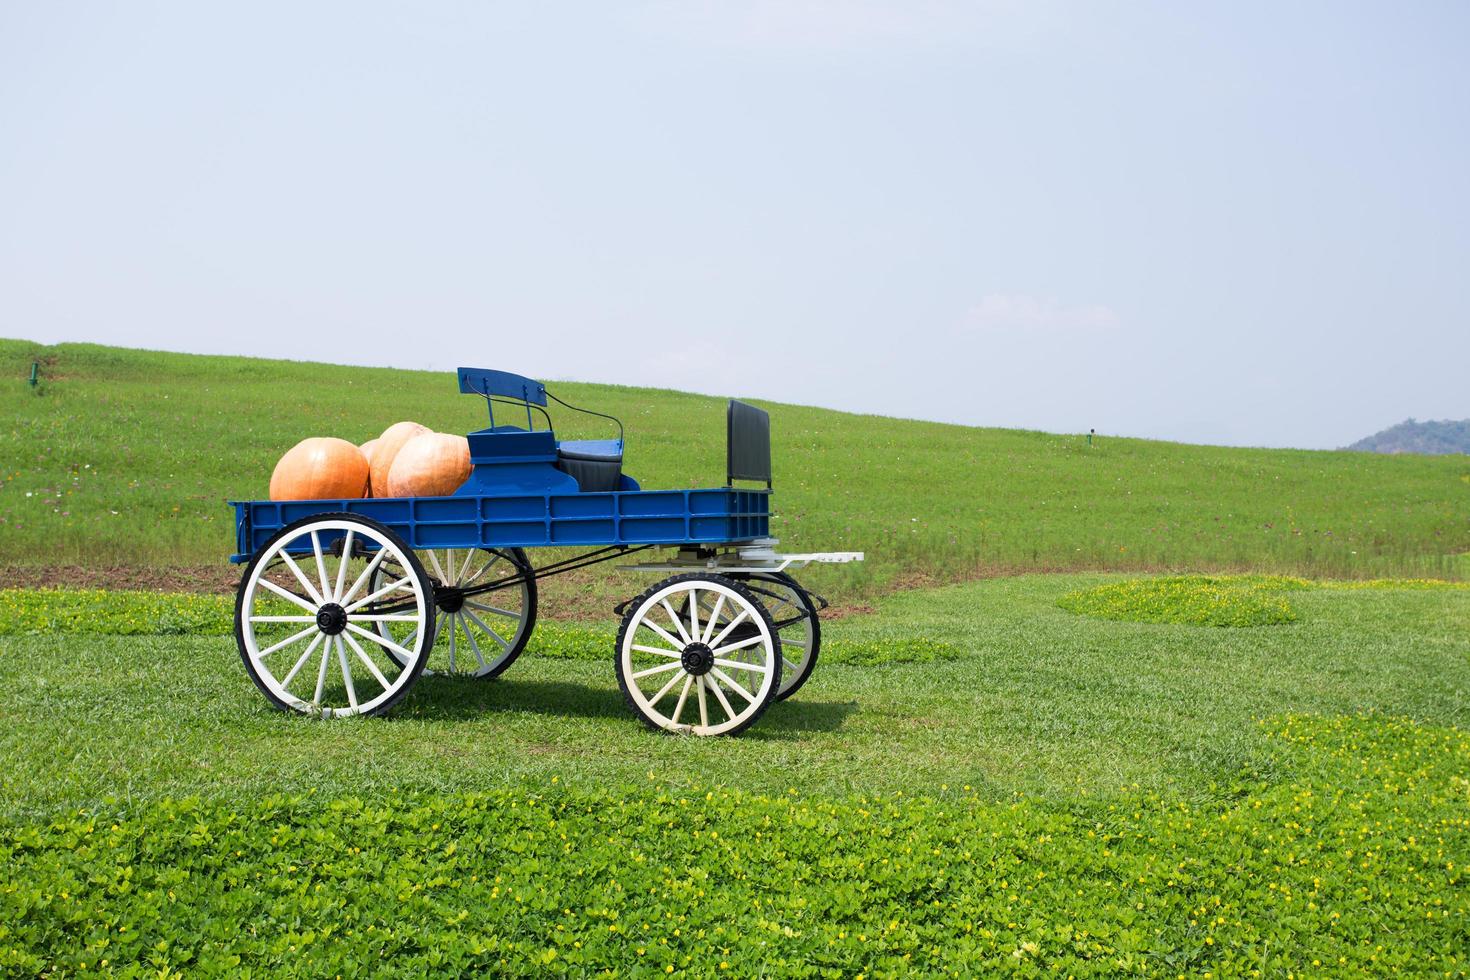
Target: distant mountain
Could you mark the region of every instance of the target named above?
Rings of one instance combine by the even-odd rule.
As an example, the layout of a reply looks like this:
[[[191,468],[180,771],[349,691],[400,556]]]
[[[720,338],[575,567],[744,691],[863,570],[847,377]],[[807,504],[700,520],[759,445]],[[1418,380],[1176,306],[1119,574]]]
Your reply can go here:
[[[1345,447],[1350,450],[1384,453],[1408,453],[1430,455],[1470,453],[1470,419],[1461,420],[1419,421],[1410,418],[1405,421]]]

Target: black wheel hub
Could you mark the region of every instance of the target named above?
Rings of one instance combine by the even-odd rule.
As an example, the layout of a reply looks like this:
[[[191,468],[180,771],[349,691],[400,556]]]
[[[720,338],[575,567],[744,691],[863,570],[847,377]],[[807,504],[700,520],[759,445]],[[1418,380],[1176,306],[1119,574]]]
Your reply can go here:
[[[446,613],[456,613],[461,609],[465,601],[464,595],[457,589],[453,587],[441,587],[435,589],[435,601],[437,606]]]
[[[346,628],[348,620],[347,613],[341,605],[334,603],[326,603],[318,611],[316,617],[317,624],[320,631],[330,637],[342,633]]]
[[[684,670],[691,675],[698,676],[708,673],[714,667],[714,654],[712,649],[704,643],[694,642],[685,647],[681,655],[681,663]]]

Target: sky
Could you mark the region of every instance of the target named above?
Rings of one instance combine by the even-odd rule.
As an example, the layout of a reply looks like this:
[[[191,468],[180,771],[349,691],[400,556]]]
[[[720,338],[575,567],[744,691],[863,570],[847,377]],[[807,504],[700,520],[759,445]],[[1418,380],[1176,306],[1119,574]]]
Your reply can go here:
[[[537,377],[655,386],[961,423],[1244,445],[1337,448],[1403,419],[1470,417],[1470,57],[1470,3],[994,2],[778,0],[598,3],[0,3],[0,336],[416,368],[492,367]]]

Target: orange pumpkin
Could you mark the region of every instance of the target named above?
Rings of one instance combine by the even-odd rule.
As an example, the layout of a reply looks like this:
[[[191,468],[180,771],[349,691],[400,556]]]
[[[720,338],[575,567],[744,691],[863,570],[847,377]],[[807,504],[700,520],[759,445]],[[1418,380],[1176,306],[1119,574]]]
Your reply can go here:
[[[269,496],[271,500],[337,499],[364,497],[370,475],[368,461],[357,446],[345,440],[334,438],[307,438],[284,454],[275,467],[270,481]]]
[[[409,440],[397,454],[393,462],[387,485],[387,496],[445,496],[453,494],[468,478],[472,469],[467,438],[463,436],[429,432]]]
[[[412,421],[403,421],[389,426],[376,441],[372,454],[369,458],[371,474],[371,486],[370,495],[374,497],[389,496],[388,482],[393,461],[405,444],[413,438],[432,432],[426,427]]]
[[[369,463],[369,474],[371,470],[371,464],[372,454],[379,440],[374,438],[360,445],[359,448],[365,458]],[[370,475],[367,487],[365,492],[365,496],[372,497]]]

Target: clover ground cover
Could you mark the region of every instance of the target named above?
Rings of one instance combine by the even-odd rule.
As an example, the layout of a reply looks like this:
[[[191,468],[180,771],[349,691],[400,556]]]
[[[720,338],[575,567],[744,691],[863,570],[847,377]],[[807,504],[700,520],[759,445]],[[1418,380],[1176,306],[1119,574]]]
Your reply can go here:
[[[427,677],[392,718],[326,725],[269,712],[246,680],[227,636],[14,635],[0,644],[0,852],[0,944],[11,970],[107,968],[291,971],[470,969],[747,975],[761,964],[839,975],[933,969],[1160,973],[1465,969],[1466,690],[1470,688],[1470,593],[1456,589],[1307,589],[1291,594],[1300,619],[1261,631],[1099,621],[1057,609],[1060,595],[1110,581],[1096,575],[1001,580],[885,597],[876,615],[832,622],[830,640],[869,649],[905,635],[943,644],[955,655],[915,663],[827,663],[804,691],[739,740],[689,740],[648,733],[624,712],[608,662],[593,660],[590,636],[546,634],[567,656],[532,649],[502,680],[487,684]]]

